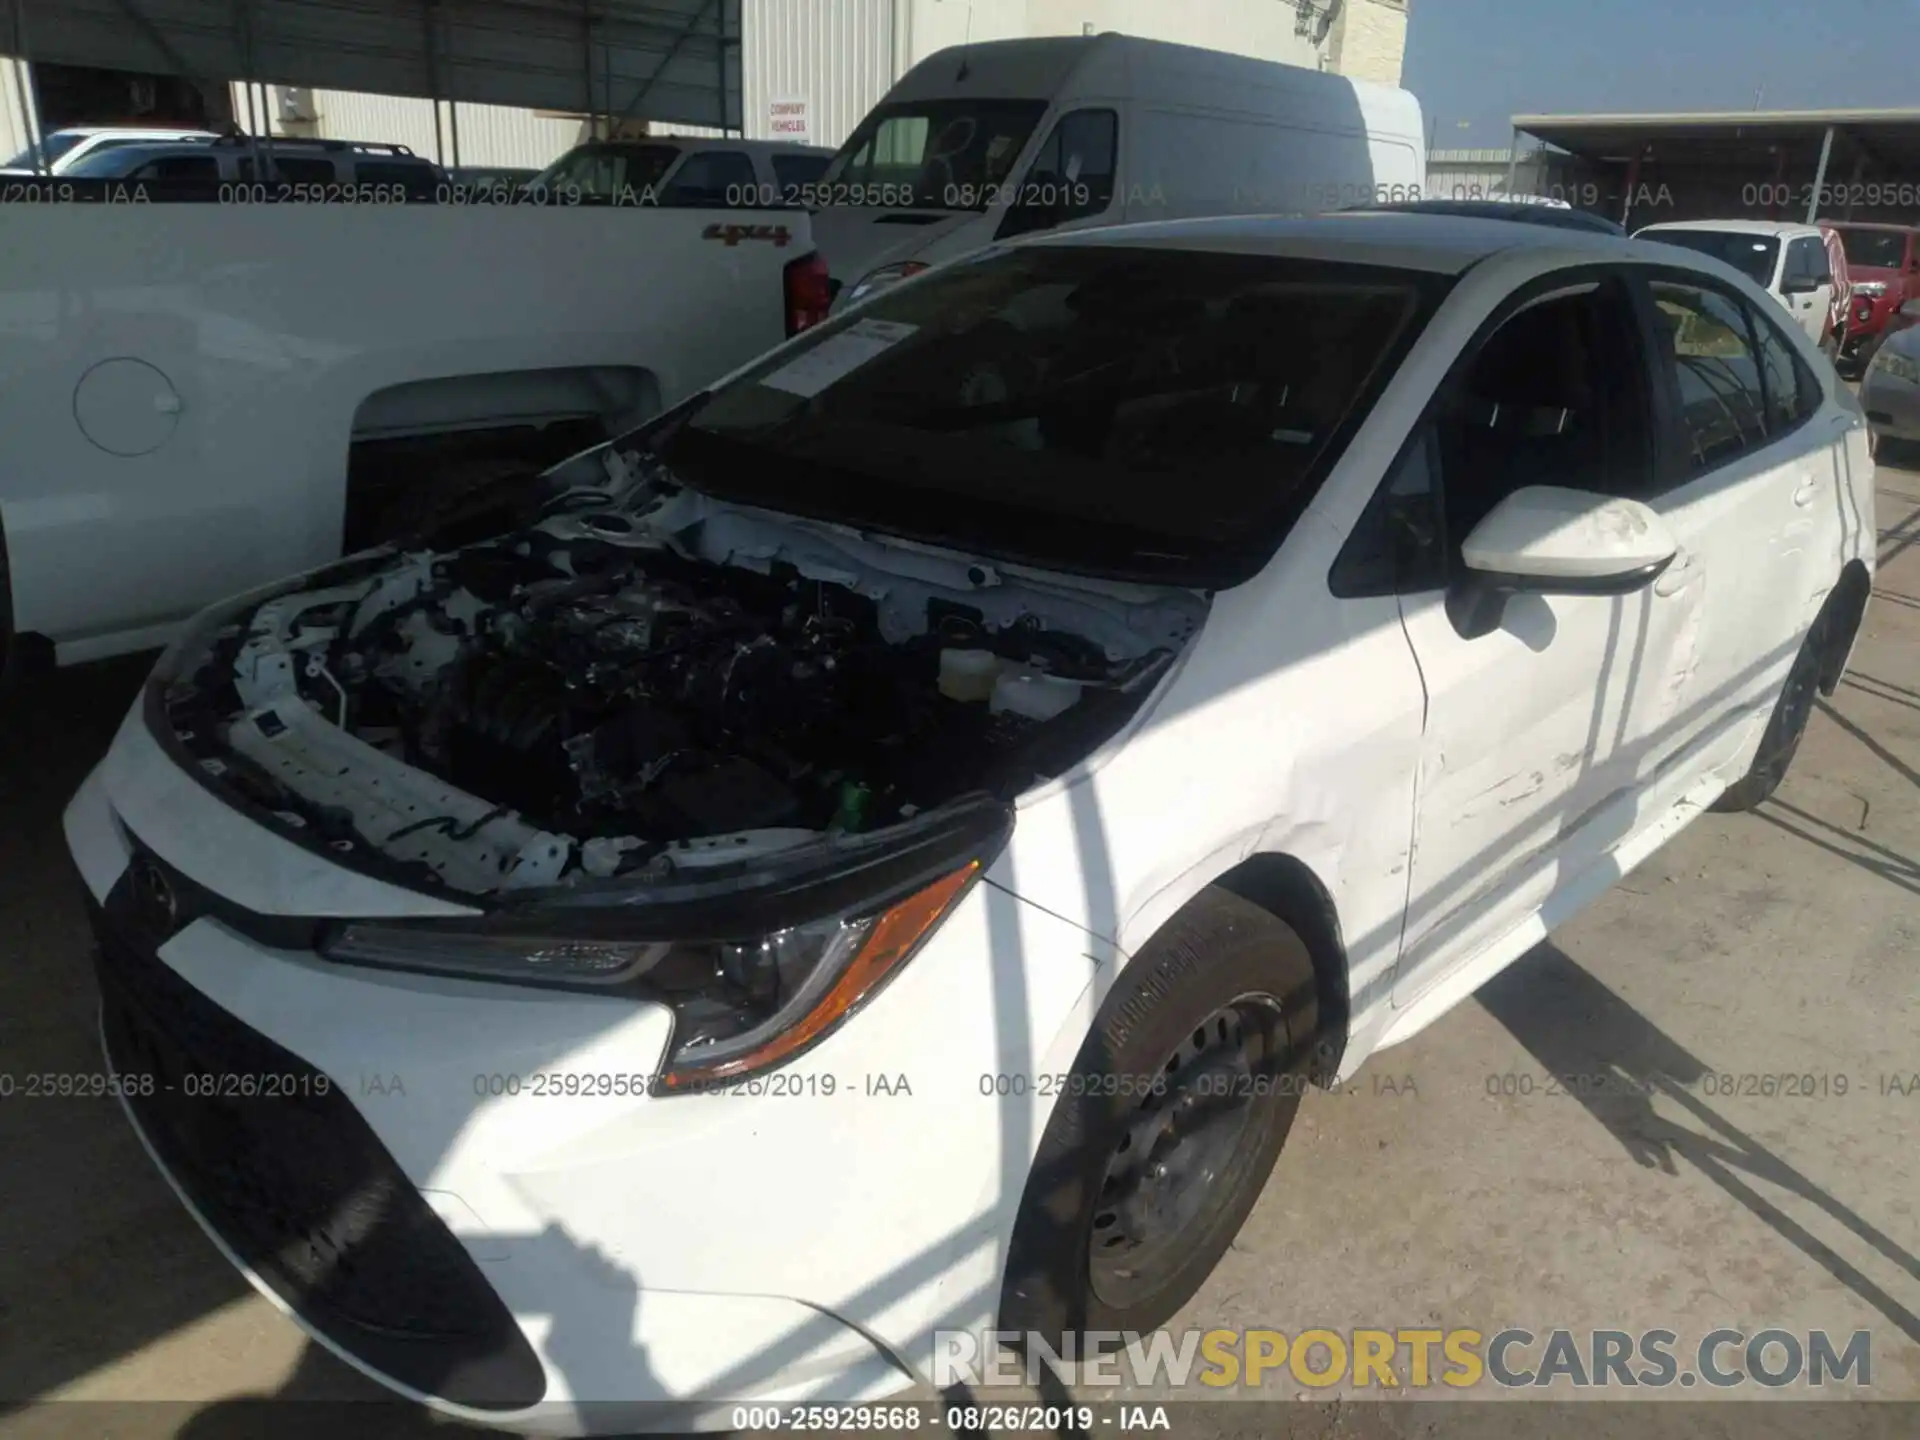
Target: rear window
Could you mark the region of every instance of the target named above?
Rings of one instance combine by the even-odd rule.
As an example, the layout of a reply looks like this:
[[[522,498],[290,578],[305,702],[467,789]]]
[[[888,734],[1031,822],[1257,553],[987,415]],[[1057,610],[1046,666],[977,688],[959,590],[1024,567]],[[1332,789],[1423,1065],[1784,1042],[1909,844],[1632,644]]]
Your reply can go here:
[[[1836,227],[1850,268],[1900,269],[1905,262],[1908,235],[1902,232]]]
[[[1777,267],[1781,244],[1776,237],[1758,234],[1705,229],[1694,230],[1676,229],[1644,232],[1639,238],[1689,249],[1709,256],[1732,266],[1764,288],[1769,287]]]
[[[666,460],[688,483],[732,498],[1052,565],[1210,584],[1255,573],[1336,458],[1378,389],[1447,286],[1443,279],[1410,272],[1271,257],[1140,249],[1047,246],[997,253],[951,266],[881,296],[757,366],[723,389],[670,438]]]
[[[649,203],[655,198],[653,189],[682,154],[677,146],[655,144],[606,142],[580,146],[568,152],[530,183],[530,190],[537,196],[562,199],[567,202]]]
[[[785,154],[775,154],[770,161],[778,184],[785,197],[787,192],[814,184],[824,175],[832,157],[824,155],[817,156]]]

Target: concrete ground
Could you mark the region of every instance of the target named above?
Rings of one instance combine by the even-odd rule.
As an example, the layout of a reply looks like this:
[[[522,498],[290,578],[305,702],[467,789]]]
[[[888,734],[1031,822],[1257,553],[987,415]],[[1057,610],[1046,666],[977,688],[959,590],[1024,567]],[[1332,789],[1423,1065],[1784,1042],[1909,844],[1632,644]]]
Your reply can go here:
[[[1346,1093],[1311,1095],[1265,1195],[1232,1250],[1175,1327],[1406,1327],[1672,1329],[1686,1346],[1716,1327],[1872,1332],[1872,1396],[1920,1402],[1920,1396],[1920,979],[1920,472],[1881,467],[1882,572],[1850,675],[1817,717],[1783,791],[1756,816],[1708,816],[1537,951],[1412,1043],[1381,1056]],[[0,1100],[0,1437],[318,1434],[443,1437],[463,1432],[406,1407],[363,1408],[348,1427],[333,1407],[247,1408],[245,1398],[369,1399],[376,1388],[313,1347],[229,1271],[156,1177],[112,1100]],[[86,1072],[97,1068],[87,941],[56,823],[62,804],[111,737],[143,666],[126,662],[39,682],[0,703],[0,1070]],[[1292,1403],[1176,1416],[1182,1435],[1574,1434],[1568,1412],[1512,1403],[1473,1408],[1470,1429],[1446,1428],[1459,1406],[1360,1405],[1338,1392],[1308,1393],[1282,1371],[1264,1393]],[[1570,1407],[1622,1434],[1920,1434],[1920,1407],[1840,1405],[1815,1426],[1797,1406],[1779,1431],[1724,1403],[1706,1407]],[[1747,1094],[1745,1076],[1811,1076],[1812,1095]]]

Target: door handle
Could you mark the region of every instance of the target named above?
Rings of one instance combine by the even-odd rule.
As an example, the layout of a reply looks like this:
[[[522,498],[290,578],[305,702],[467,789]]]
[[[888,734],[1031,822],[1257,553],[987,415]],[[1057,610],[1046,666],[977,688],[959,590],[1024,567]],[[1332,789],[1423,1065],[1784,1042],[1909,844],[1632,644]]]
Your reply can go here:
[[[1806,474],[1801,477],[1792,495],[1793,505],[1803,508],[1810,506],[1819,492],[1820,484],[1818,476],[1813,474]]]

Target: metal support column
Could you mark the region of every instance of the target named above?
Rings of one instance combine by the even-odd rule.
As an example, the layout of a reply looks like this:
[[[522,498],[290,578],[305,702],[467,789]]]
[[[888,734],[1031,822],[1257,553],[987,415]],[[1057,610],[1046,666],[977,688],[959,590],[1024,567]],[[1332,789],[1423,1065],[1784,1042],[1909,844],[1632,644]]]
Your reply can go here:
[[[43,140],[29,50],[20,0],[12,0],[13,57],[11,61],[25,137],[34,159],[33,170],[43,174],[50,173],[50,163],[44,155]]]
[[[1515,127],[1510,130],[1510,142],[1509,159],[1506,180],[1506,198],[1512,200],[1517,162],[1518,140],[1519,130]]]
[[[587,140],[592,141],[601,138],[595,109],[593,67],[593,19],[591,11],[591,0],[582,0],[583,32],[583,99],[586,112]]]
[[[1864,150],[1857,150],[1846,192],[1846,200],[1842,218],[1851,221],[1856,196],[1859,191],[1866,164],[1866,155]]]
[[[1824,185],[1832,149],[1835,131],[1835,127],[1829,125],[1825,131],[1818,165],[1806,217],[1806,223],[1812,224],[1817,216],[1820,199]]]
[[[437,58],[437,36],[435,0],[426,0],[422,10],[425,71],[433,118],[435,164],[444,166],[445,160],[442,140],[440,82]]]
[[[1638,186],[1642,160],[1642,153],[1637,149],[1629,163],[1623,197],[1620,224],[1631,231],[1630,219],[1634,196]]]
[[[717,106],[722,136],[728,134],[726,0],[721,0],[716,7],[716,28]],[[744,135],[744,113],[741,118],[741,128]]]

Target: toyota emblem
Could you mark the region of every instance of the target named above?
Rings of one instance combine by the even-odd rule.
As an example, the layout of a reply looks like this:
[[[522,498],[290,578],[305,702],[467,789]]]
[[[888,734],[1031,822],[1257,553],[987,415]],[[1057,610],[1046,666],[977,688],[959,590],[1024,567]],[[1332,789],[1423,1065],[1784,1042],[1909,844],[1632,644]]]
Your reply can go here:
[[[134,863],[132,878],[132,894],[138,910],[147,924],[164,934],[169,934],[176,928],[178,920],[178,902],[172,883],[156,862],[141,856]]]

